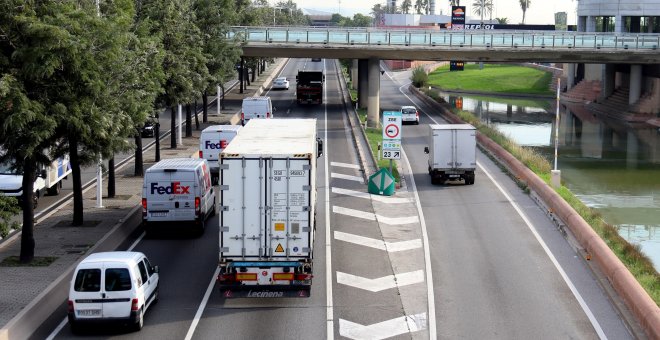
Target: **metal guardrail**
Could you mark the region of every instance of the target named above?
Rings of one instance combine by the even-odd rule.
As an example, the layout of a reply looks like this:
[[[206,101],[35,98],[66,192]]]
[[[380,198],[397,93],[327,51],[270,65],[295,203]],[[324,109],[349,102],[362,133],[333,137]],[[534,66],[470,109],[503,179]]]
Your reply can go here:
[[[569,32],[545,31],[479,31],[473,30],[451,31],[432,31],[420,29],[400,30],[395,30],[368,28],[359,29],[353,28],[341,28],[267,27],[233,27],[227,34],[228,38],[237,39],[245,43],[255,42],[268,43],[275,43],[343,45],[361,45],[376,46],[381,45],[408,46],[456,47],[503,48],[593,49],[630,50],[657,50],[660,46],[660,34]]]

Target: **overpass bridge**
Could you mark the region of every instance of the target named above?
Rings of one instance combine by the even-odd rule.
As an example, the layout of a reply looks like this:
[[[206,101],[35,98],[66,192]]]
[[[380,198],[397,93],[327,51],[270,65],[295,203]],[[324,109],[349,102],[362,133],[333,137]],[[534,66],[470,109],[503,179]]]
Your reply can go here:
[[[359,106],[368,106],[368,125],[376,126],[379,118],[379,92],[380,60],[433,60],[438,61],[459,60],[469,62],[554,62],[569,63],[569,75],[572,63],[599,64],[631,64],[631,88],[641,88],[642,78],[642,65],[660,65],[660,34],[539,31],[477,30],[448,31],[415,29],[284,27],[232,27],[226,35],[242,43],[243,57],[290,57],[342,59],[357,59]],[[613,72],[608,72],[606,83],[613,84]]]

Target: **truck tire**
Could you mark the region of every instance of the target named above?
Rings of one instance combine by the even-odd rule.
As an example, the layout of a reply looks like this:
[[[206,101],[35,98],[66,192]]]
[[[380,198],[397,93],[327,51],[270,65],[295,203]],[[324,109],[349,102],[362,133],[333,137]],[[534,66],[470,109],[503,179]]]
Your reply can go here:
[[[468,185],[473,185],[475,180],[475,175],[473,174],[468,174],[465,178],[465,184]]]
[[[432,185],[439,185],[444,183],[444,181],[442,181],[442,177],[440,176],[435,175],[431,175],[431,181]]]
[[[58,196],[61,191],[62,186],[62,182],[60,181],[51,187],[47,189],[47,191],[48,195],[53,196]]]

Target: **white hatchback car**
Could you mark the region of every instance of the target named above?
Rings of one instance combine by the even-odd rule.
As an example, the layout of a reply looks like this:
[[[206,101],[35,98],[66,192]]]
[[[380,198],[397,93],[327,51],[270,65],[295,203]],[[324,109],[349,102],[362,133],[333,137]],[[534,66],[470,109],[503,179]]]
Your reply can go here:
[[[289,82],[286,77],[277,77],[273,82],[272,89],[281,89],[288,90],[289,88]]]
[[[402,117],[402,123],[408,122],[412,122],[414,124],[419,124],[419,113],[417,109],[413,106],[403,106],[401,107]]]
[[[127,324],[134,330],[142,330],[146,310],[158,299],[159,283],[158,267],[152,265],[144,254],[140,252],[114,251],[91,254],[80,262],[75,270],[70,286],[68,305],[68,319],[72,332],[76,333],[81,325],[108,322],[116,322]]]

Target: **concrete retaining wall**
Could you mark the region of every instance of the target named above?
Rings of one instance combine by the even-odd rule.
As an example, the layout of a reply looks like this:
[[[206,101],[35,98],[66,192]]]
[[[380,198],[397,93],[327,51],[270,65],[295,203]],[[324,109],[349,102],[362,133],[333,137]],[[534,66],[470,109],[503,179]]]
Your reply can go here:
[[[530,189],[535,191],[553,213],[557,215],[569,228],[583,248],[590,254],[619,295],[635,316],[649,337],[653,339],[660,339],[660,309],[621,261],[586,221],[547,184],[517,159],[503,148],[483,134],[477,133],[477,140],[481,145],[509,168],[510,172],[520,180],[526,183]],[[458,117],[447,112],[443,106],[411,86],[410,90],[415,96],[443,114],[443,117],[452,123],[463,123]]]

